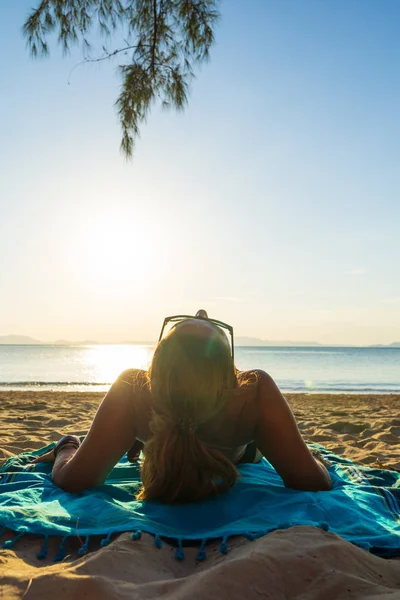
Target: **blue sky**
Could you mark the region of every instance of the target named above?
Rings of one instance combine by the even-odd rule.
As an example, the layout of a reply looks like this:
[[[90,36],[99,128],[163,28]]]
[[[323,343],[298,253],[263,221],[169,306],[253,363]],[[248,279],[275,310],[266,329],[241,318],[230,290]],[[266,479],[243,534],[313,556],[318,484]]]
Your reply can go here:
[[[400,340],[400,168],[400,40],[398,36],[400,6],[397,0],[282,1],[274,0],[225,0],[210,63],[203,66],[193,84],[188,107],[182,115],[155,108],[141,131],[133,160],[127,163],[119,152],[120,130],[113,104],[119,92],[118,61],[82,66],[69,73],[80,59],[79,49],[66,58],[54,45],[50,60],[31,60],[20,30],[33,2],[3,0],[0,9],[0,68],[2,75],[0,98],[0,159],[2,167],[0,182],[0,334],[24,334],[46,340],[61,338],[109,341],[155,339],[163,316],[207,307],[211,315],[233,323],[238,334],[273,340],[313,340],[326,343],[374,344]]]

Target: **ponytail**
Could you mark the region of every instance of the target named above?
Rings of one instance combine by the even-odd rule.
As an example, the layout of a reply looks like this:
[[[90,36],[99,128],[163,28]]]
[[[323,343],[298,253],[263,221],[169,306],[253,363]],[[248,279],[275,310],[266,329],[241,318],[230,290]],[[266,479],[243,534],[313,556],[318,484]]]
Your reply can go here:
[[[166,503],[185,502],[193,502],[203,499],[207,496],[228,490],[235,482],[238,475],[238,471],[232,462],[220,451],[205,444],[198,435],[197,426],[190,420],[176,420],[164,415],[154,413],[151,423],[152,438],[145,444],[145,456],[141,473],[143,486],[137,498],[141,500],[158,500]]]

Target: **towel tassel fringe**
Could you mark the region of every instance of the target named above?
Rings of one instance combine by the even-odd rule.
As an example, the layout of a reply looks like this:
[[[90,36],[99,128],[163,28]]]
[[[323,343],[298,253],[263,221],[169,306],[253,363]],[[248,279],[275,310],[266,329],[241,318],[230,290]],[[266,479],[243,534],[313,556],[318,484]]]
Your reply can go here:
[[[196,561],[203,561],[207,559],[207,554],[205,551],[205,547],[207,543],[207,539],[203,539],[200,546],[199,551],[196,557]]]
[[[162,548],[163,544],[163,543],[159,534],[156,534],[155,538],[154,539],[154,545],[158,548]]]
[[[329,524],[325,522],[320,522],[318,525],[319,528],[325,531],[329,531]]]
[[[142,531],[140,530],[135,530],[131,535],[131,539],[135,541],[138,540],[140,540],[142,536]]]
[[[12,540],[8,540],[4,542],[2,548],[5,549],[11,549],[20,538],[22,538],[25,533],[27,533],[27,528],[23,528],[22,530],[21,528],[17,536]]]
[[[113,533],[113,531],[110,531],[107,536],[100,541],[100,546],[103,547],[104,547],[110,544],[111,540],[111,537]]]
[[[62,538],[62,539],[60,543],[59,549],[53,560],[55,562],[61,562],[66,556],[65,545],[66,541],[69,536],[67,535]]]
[[[229,550],[227,543],[228,537],[229,536],[224,536],[221,543],[219,548],[219,552],[222,554],[227,554]]]
[[[182,545],[182,539],[178,539],[178,547],[175,554],[175,558],[178,560],[183,561],[185,558],[185,556]]]
[[[48,543],[49,537],[46,533],[44,536],[44,540],[43,545],[41,550],[37,555],[37,559],[42,560],[47,556],[48,550]]]
[[[244,537],[249,541],[253,541],[257,539],[266,535],[267,533],[266,529],[261,531],[259,531],[249,532],[249,531],[244,534]]]
[[[90,536],[88,534],[85,539],[85,543],[79,548],[78,553],[79,556],[82,556],[88,553],[89,547],[88,549],[89,545]]]

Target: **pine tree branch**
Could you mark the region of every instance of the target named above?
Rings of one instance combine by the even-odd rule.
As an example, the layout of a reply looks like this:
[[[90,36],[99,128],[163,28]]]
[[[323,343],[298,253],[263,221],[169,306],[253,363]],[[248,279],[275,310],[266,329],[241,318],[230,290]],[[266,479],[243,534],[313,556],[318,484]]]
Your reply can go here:
[[[152,54],[152,70],[153,78],[155,75],[155,54],[157,42],[158,17],[157,12],[157,0],[153,0],[153,33]]]
[[[130,45],[125,47],[111,52],[107,52],[105,56],[93,59],[85,59],[76,64],[71,70],[68,79],[68,85],[70,84],[70,80],[72,75],[76,68],[85,64],[103,62],[101,61],[109,60],[118,54],[132,50],[136,51],[138,49],[138,45]],[[149,54],[150,50],[141,54],[134,60],[139,61],[147,54]]]
[[[102,36],[110,37],[119,27],[129,33],[125,46],[109,52],[104,47],[104,55],[96,58],[86,58],[74,66],[69,75],[68,84],[75,68],[84,64],[103,62],[123,53],[132,52],[129,64],[120,66],[122,89],[116,104],[123,133],[121,147],[126,157],[131,157],[135,140],[139,135],[139,125],[145,121],[154,101],[159,98],[163,106],[172,106],[179,111],[186,105],[189,85],[194,76],[194,66],[208,58],[210,48],[214,41],[213,29],[219,17],[218,7],[220,0],[36,0],[37,4],[24,24],[23,30],[32,56],[49,55],[48,38],[55,33],[59,44],[66,53],[70,46],[82,41],[85,48],[90,48],[89,36],[97,22]]]

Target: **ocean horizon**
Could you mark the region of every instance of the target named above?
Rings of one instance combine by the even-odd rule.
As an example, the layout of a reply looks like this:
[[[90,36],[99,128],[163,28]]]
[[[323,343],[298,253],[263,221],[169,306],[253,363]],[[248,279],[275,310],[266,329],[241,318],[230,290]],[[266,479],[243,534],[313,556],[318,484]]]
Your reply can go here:
[[[258,346],[235,346],[235,363],[240,370],[259,368],[268,372],[283,392],[334,393],[400,393],[400,348],[392,347],[318,346]],[[106,392],[119,373],[128,368],[148,368],[155,345],[148,344],[34,345],[0,345],[0,390],[49,390],[87,392],[91,391]]]

